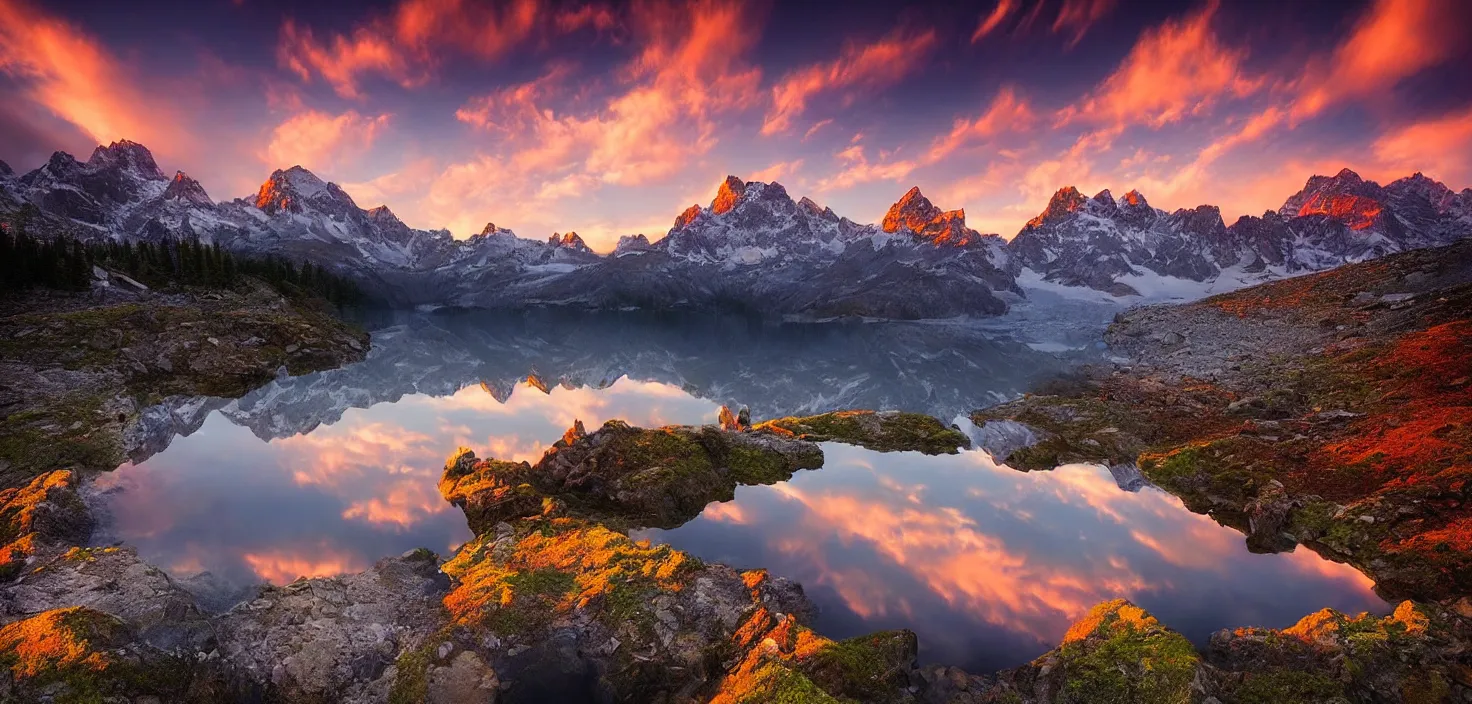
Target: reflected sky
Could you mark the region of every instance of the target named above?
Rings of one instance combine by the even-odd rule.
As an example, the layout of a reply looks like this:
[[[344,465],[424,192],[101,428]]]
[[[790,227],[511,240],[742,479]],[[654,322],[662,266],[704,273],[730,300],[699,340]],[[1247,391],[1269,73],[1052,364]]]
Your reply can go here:
[[[265,441],[215,410],[193,434],[174,440],[165,452],[100,477],[95,486],[104,492],[108,522],[97,542],[123,541],[138,547],[143,557],[178,577],[206,571],[234,585],[260,581],[285,584],[300,576],[325,576],[364,569],[377,559],[423,546],[446,554],[471,537],[462,513],[441,499],[436,486],[446,457],[458,446],[469,446],[482,456],[534,461],[578,418],[591,427],[617,417],[639,425],[715,422],[718,406],[671,385],[620,379],[606,389],[549,387],[544,391],[528,382],[517,385],[504,403],[477,384],[445,396],[413,394],[365,409],[349,408],[338,422],[298,435]]]
[[[847,637],[887,628],[911,628],[919,633],[923,660],[988,671],[1024,662],[1055,646],[1072,622],[1101,600],[1128,597],[1200,645],[1217,629],[1247,625],[1283,627],[1327,605],[1348,612],[1389,610],[1373,593],[1371,581],[1349,566],[1329,562],[1304,549],[1288,554],[1258,555],[1247,552],[1242,534],[1188,511],[1172,496],[1149,486],[1136,494],[1120,490],[1106,468],[1074,464],[1049,472],[1022,473],[996,465],[982,452],[932,458],[912,453],[883,454],[827,442],[825,467],[776,486],[737,488],[735,501],[709,506],[700,518],[674,530],[644,530],[640,536],[738,567],[762,567],[799,581],[821,609],[815,627],[830,637]]]
[[[208,571],[220,606],[246,585],[363,570],[378,559],[423,546],[447,555],[470,537],[462,513],[441,499],[436,487],[446,457],[463,444],[482,457],[534,461],[577,419],[592,428],[614,417],[642,426],[715,422],[720,401],[735,398],[766,408],[819,413],[866,399],[879,408],[978,407],[1057,359],[971,332],[936,326],[752,326],[740,329],[716,320],[691,328],[670,320],[442,317],[397,321],[377,332],[367,361],[329,372],[276,381],[238,400],[208,399],[177,403],[160,413],[147,453],[97,480],[104,523],[96,543],[125,542],[178,579]],[[1185,510],[1177,499],[1156,489],[1123,492],[1104,468],[1080,465],[1029,474],[997,466],[982,452],[932,458],[826,444],[826,466],[775,486],[737,488],[735,501],[709,506],[699,518],[675,530],[643,532],[710,561],[765,569],[799,581],[819,608],[817,630],[835,638],[902,626],[919,632],[923,659],[984,671],[1022,663],[1056,644],[1071,622],[1100,600],[1128,597],[1200,644],[1216,629],[1250,625],[1281,627],[1327,605],[1348,612],[1387,610],[1363,575],[1304,550],[1282,555],[1250,555],[1241,534]],[[526,381],[526,368],[543,375]]]

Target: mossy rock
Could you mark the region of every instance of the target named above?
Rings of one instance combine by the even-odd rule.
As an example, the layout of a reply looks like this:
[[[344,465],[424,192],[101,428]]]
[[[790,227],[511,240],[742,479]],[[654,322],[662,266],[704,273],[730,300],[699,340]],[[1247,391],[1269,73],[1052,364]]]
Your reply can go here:
[[[970,446],[970,440],[965,434],[928,415],[902,412],[877,412],[865,410],[851,410],[801,417],[787,417],[766,421],[755,425],[752,429],[790,433],[801,439],[817,442],[839,442],[856,445],[881,452],[902,451],[914,451],[929,454],[953,454]]]
[[[117,618],[82,606],[46,611],[0,628],[0,670],[9,681],[10,694],[18,701],[101,702],[120,697],[154,696],[166,701],[215,701],[226,695],[220,678],[207,676],[190,660],[165,654],[138,642],[130,628]]]
[[[1191,701],[1191,685],[1202,660],[1189,641],[1179,634],[1166,628],[1142,609],[1124,600],[1115,600],[1095,606],[1088,615],[1070,628],[1056,654],[1060,679],[1056,701],[1105,704],[1186,704]]]
[[[868,702],[883,702],[899,700],[909,683],[908,672],[913,668],[918,647],[917,635],[907,629],[874,633],[829,644],[805,660],[801,667],[807,677],[827,692],[837,697]]]

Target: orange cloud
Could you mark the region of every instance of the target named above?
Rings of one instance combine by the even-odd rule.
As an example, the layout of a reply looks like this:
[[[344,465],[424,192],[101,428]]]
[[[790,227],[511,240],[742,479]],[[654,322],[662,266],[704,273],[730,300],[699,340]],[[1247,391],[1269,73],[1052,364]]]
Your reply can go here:
[[[990,13],[983,17],[971,37],[971,43],[976,43],[989,34],[1018,7],[1018,0],[998,0],[997,4]]]
[[[932,145],[926,157],[926,163],[935,163],[970,142],[991,137],[1006,131],[1022,131],[1030,128],[1035,120],[1035,115],[1026,99],[1018,97],[1013,86],[1005,86],[999,90],[992,103],[984,114],[974,119],[957,119],[953,124],[951,132],[937,139]]]
[[[270,142],[260,156],[270,168],[279,168],[299,164],[309,169],[329,169],[357,156],[370,147],[377,136],[388,124],[390,116],[386,114],[366,117],[351,109],[337,116],[314,110],[310,110],[293,116],[274,128]]]
[[[1406,173],[1413,171],[1424,171],[1437,178],[1461,185],[1472,183],[1472,161],[1468,157],[1472,152],[1472,108],[1432,119],[1413,123],[1390,131],[1378,138],[1372,146],[1374,156],[1393,172]]]
[[[542,110],[539,106],[547,101],[572,73],[572,65],[558,62],[552,65],[547,72],[532,81],[508,86],[488,95],[473,98],[455,112],[457,120],[481,129],[509,132],[532,125],[542,118]]]
[[[505,135],[496,149],[447,166],[432,186],[422,206],[435,220],[456,229],[476,230],[488,211],[524,223],[555,226],[562,203],[609,186],[636,186],[667,182],[719,143],[719,118],[757,103],[761,72],[743,58],[756,43],[756,23],[743,4],[729,0],[707,0],[689,5],[649,2],[634,5],[628,20],[629,29],[640,48],[636,56],[612,73],[620,85],[598,108],[580,113],[557,114],[544,103],[554,81],[550,75],[506,92],[467,103],[456,116],[469,124],[500,129]],[[621,234],[615,224],[598,228]]]
[[[767,182],[776,181],[785,176],[794,174],[803,164],[802,158],[790,161],[776,162],[763,169],[751,173],[748,178],[749,181],[760,181]]]
[[[278,62],[305,81],[311,81],[315,74],[331,85],[337,94],[347,98],[359,98],[358,78],[361,73],[375,72],[387,76],[407,88],[425,81],[425,75],[411,68],[411,63],[392,39],[370,28],[358,28],[350,35],[333,35],[328,41],[318,41],[309,27],[299,26],[289,17],[283,24],[277,52]]]
[[[156,101],[139,90],[133,77],[121,68],[122,63],[99,42],[79,28],[58,17],[50,15],[20,0],[0,0],[0,71],[19,82],[21,94],[59,118],[73,124],[96,142],[105,144],[124,138],[141,142],[161,152],[176,154],[187,150],[187,134],[168,120],[159,118]]]
[[[785,76],[772,90],[773,105],[762,126],[762,134],[771,135],[788,129],[792,121],[803,113],[810,99],[824,92],[846,92],[844,99],[846,105],[856,99],[859,90],[876,90],[895,83],[919,67],[937,42],[934,29],[920,33],[897,31],[871,44],[847,43],[835,60],[799,69]]]
[[[1357,24],[1346,41],[1339,45],[1327,63],[1321,62],[1310,70],[1290,111],[1294,122],[1303,120],[1342,100],[1375,96],[1407,77],[1447,59],[1467,35],[1466,25],[1457,17],[1455,0],[1378,0]]]
[[[1072,36],[1066,44],[1070,47],[1076,45],[1093,25],[1113,10],[1118,0],[1064,0],[1052,28],[1053,33],[1071,32]]]
[[[382,495],[352,502],[340,515],[345,519],[356,519],[375,524],[395,526],[402,529],[410,528],[425,518],[453,508],[439,495],[434,483],[421,476],[414,476],[403,481],[394,482]]]
[[[374,17],[346,34],[334,34],[320,41],[311,30],[289,19],[283,24],[277,54],[279,63],[308,82],[318,75],[345,98],[360,98],[359,79],[365,73],[381,74],[408,88],[427,81],[428,72],[446,46],[485,59],[495,59],[531,37],[542,15],[537,0],[513,0],[501,3],[479,3],[462,0],[402,0],[390,15]],[[555,25],[578,29],[581,21],[597,23],[596,15],[583,21],[574,16],[570,18],[559,17]]]
[[[329,577],[363,570],[367,566],[356,555],[336,550],[329,545],[323,544],[307,550],[285,549],[243,554],[242,558],[259,577],[273,584],[282,585],[295,581],[298,577]]]
[[[585,5],[573,9],[560,11],[556,16],[555,23],[558,29],[564,32],[570,33],[586,27],[590,27],[600,32],[612,29],[618,23],[613,13],[607,6],[599,5]]]
[[[1201,113],[1223,96],[1245,96],[1257,90],[1263,82],[1243,75],[1242,63],[1246,52],[1222,45],[1210,25],[1218,3],[1211,2],[1184,18],[1172,19],[1144,33],[1114,73],[1079,103],[1065,108],[1057,115],[1059,124],[1081,121],[1109,124],[1119,129],[1132,124],[1145,124],[1156,128]]]

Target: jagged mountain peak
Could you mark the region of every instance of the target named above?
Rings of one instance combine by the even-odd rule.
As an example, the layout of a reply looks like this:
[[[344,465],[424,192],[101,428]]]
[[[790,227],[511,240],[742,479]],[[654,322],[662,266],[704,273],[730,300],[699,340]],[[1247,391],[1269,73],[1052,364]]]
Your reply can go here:
[[[184,201],[206,207],[213,205],[213,201],[199,182],[181,171],[176,171],[175,175],[163,193],[163,199],[170,200]]]
[[[930,223],[942,215],[942,211],[923,195],[919,187],[915,186],[908,190],[898,201],[893,204],[884,217],[881,224],[883,231],[892,233],[903,227],[917,233],[923,232]]]
[[[982,235],[966,225],[964,209],[945,211],[933,204],[916,186],[907,191],[887,212],[881,224],[883,231],[893,233],[905,229],[922,239],[937,245],[964,246],[975,244],[981,241]]]
[[[1132,189],[1119,200],[1121,204],[1132,208],[1143,207],[1148,207],[1148,203],[1144,195],[1137,190]]]
[[[254,200],[254,206],[272,215],[280,211],[300,212],[307,201],[331,203],[334,210],[358,208],[350,196],[334,183],[326,182],[302,166],[296,165],[287,169],[274,171],[262,185]]]
[[[396,229],[407,226],[391,211],[387,205],[380,205],[366,211],[367,217],[374,223],[382,228],[391,228]]]
[[[8,178],[14,175],[14,171],[7,163],[0,159],[0,178]]]
[[[1026,228],[1039,227],[1052,220],[1063,217],[1080,209],[1089,200],[1073,186],[1067,186],[1060,189],[1051,197],[1045,210],[1027,223]]]
[[[689,225],[701,214],[702,210],[700,205],[696,204],[689,207],[676,217],[672,229],[679,229]]]
[[[141,144],[126,139],[113,142],[106,146],[97,146],[86,164],[99,168],[110,166],[115,166],[129,170],[146,179],[161,181],[169,179],[158,166],[149,150]]]
[[[734,208],[746,191],[746,185],[740,178],[729,174],[719,187],[717,193],[711,205],[711,209],[714,214],[722,214],[728,212]]]
[[[1112,207],[1116,205],[1116,202],[1109,189],[1103,189],[1092,197],[1091,199],[1097,203]]]
[[[514,237],[514,233],[509,229],[499,227],[493,223],[488,222],[477,236],[483,238],[497,236],[503,237],[510,236]]]
[[[645,235],[641,233],[633,235],[625,235],[620,237],[613,253],[615,257],[633,252],[641,252],[651,249],[651,243]]]
[[[587,246],[583,239],[575,232],[570,231],[564,234],[554,233],[549,238],[549,244],[556,247],[582,252],[591,253],[591,248]]]
[[[1310,178],[1303,189],[1287,199],[1279,210],[1280,214],[1287,216],[1303,216],[1322,215],[1343,223],[1354,230],[1363,230],[1374,224],[1384,208],[1385,191],[1376,182],[1363,180],[1357,173],[1345,167],[1333,177],[1315,175]]]

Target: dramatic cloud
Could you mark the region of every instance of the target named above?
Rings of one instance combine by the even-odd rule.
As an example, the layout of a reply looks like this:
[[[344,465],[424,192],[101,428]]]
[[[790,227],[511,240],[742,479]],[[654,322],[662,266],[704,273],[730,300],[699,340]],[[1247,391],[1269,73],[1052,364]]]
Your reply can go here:
[[[1457,185],[1472,184],[1472,161],[1468,157],[1472,152],[1472,107],[1462,111],[1396,128],[1377,139],[1373,146],[1373,153],[1390,172],[1405,174],[1415,171],[1422,171]]]
[[[1328,106],[1346,99],[1374,97],[1381,94],[1403,79],[1446,59],[1469,34],[1465,18],[1458,17],[1456,0],[1378,0],[1327,62],[1319,62],[1303,81],[1303,89],[1292,107],[1292,118],[1297,122],[1318,113]]]
[[[480,3],[463,0],[402,0],[391,14],[373,18],[344,34],[333,33],[320,40],[312,30],[288,18],[283,25],[277,51],[279,63],[305,80],[321,77],[342,97],[360,98],[359,81],[363,74],[379,74],[409,88],[422,82],[447,48],[485,59],[496,59],[531,36],[543,15],[536,0],[513,0],[503,3]],[[569,31],[609,21],[594,12],[584,15],[576,13],[556,16],[554,25]]]
[[[992,11],[983,17],[971,37],[971,42],[976,43],[992,32],[1012,13],[1018,8],[1018,0],[998,0]]]
[[[1019,97],[1012,86],[1006,86],[1000,90],[985,113],[973,119],[956,119],[950,132],[936,140],[927,154],[927,162],[934,163],[948,156],[956,150],[972,142],[989,138],[1006,131],[1025,131],[1031,127],[1035,119],[1035,114],[1027,101]]]
[[[1079,42],[1093,25],[1114,10],[1118,0],[1062,0],[1051,27],[1053,34],[1067,34],[1066,48],[1071,48]],[[999,0],[992,10],[983,16],[970,38],[971,43],[975,44],[998,29],[1001,24],[1019,11],[1022,6],[1021,0]],[[1032,9],[1023,15],[1017,27],[1021,31],[1025,31],[1031,27],[1050,3],[1048,0],[1034,0]]]
[[[1082,122],[1100,123],[1120,128],[1134,123],[1158,127],[1201,113],[1224,96],[1244,96],[1258,89],[1262,81],[1244,76],[1242,67],[1245,51],[1228,47],[1219,41],[1210,24],[1218,4],[1211,2],[1185,18],[1169,20],[1144,34],[1116,71],[1082,101],[1059,112],[1059,123]]]
[[[811,99],[822,93],[839,93],[845,105],[852,104],[864,91],[875,90],[894,84],[924,64],[929,52],[936,44],[936,33],[932,30],[920,32],[897,31],[878,41],[866,44],[852,43],[845,45],[839,56],[831,61],[805,67],[786,76],[772,88],[772,107],[762,126],[762,134],[769,135],[786,131],[793,121],[803,113]]]
[[[1069,35],[1067,44],[1071,47],[1077,44],[1094,24],[1109,14],[1115,7],[1117,0],[1064,0],[1051,29],[1056,33],[1065,33]]]
[[[164,153],[178,154],[186,148],[187,135],[156,114],[157,102],[149,99],[106,47],[83,30],[58,17],[43,12],[20,0],[0,0],[0,70],[17,83],[23,96],[62,120],[70,123],[101,145],[125,138],[145,143]]]
[[[276,127],[262,157],[268,167],[281,168],[291,165],[301,165],[309,169],[328,170],[359,155],[371,146],[378,133],[389,123],[390,115],[365,117],[352,109],[339,115],[332,115],[317,111],[309,111],[293,116]]]

